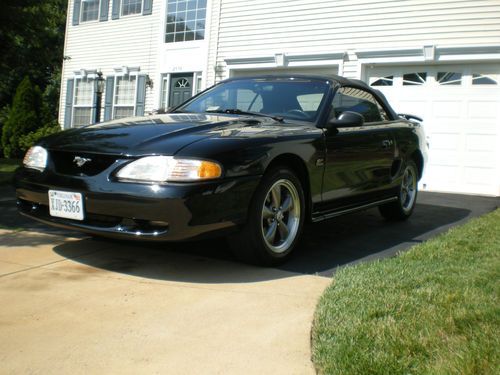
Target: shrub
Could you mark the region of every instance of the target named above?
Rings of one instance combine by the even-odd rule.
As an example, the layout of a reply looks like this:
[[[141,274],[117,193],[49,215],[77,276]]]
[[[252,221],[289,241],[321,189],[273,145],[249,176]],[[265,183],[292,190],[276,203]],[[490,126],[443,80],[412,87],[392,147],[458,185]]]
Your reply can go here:
[[[24,152],[37,143],[41,139],[45,137],[56,133],[61,130],[60,126],[56,123],[50,123],[40,128],[33,132],[23,135],[19,139],[19,148]]]
[[[41,92],[38,86],[32,84],[29,77],[25,77],[18,87],[15,94],[12,107],[9,112],[8,117],[2,129],[2,144],[5,157],[10,158],[20,158],[26,150],[21,147],[20,143],[20,139],[30,133],[35,132],[41,127],[41,122],[40,115],[42,103],[41,102]]]

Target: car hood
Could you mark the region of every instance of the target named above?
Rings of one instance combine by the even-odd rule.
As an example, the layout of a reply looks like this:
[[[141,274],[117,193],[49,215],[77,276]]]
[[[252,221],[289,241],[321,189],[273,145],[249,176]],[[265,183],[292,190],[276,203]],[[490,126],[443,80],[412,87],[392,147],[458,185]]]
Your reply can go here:
[[[183,148],[193,143],[206,138],[231,135],[247,137],[256,134],[279,132],[283,125],[269,118],[223,115],[199,114],[168,114],[118,120],[64,131],[44,139],[40,144],[51,150],[59,151],[95,153],[133,156],[151,154],[158,154],[173,155]],[[249,130],[256,127],[261,128],[260,132]]]

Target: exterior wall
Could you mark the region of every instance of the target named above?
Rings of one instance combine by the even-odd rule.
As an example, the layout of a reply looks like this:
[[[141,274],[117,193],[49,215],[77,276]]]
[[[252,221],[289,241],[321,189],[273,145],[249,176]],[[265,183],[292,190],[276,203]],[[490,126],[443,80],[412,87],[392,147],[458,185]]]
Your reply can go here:
[[[167,0],[154,0],[152,14],[145,16],[140,14],[112,19],[112,12],[113,0],[109,1],[109,14],[108,21],[101,22],[97,21],[81,23],[77,25],[72,24],[74,4],[74,0],[70,0],[68,6],[65,54],[62,78],[59,123],[63,125],[65,121],[66,91],[66,82],[75,76],[75,72],[82,70],[95,71],[101,71],[105,77],[117,74],[117,69],[123,66],[141,69],[139,74],[146,74],[152,79],[153,87],[147,87],[145,109],[146,113],[161,107],[162,78],[175,73],[194,73],[203,78],[201,89],[205,87],[207,68],[208,46],[212,30],[216,30],[218,24],[212,25],[211,20],[213,7],[210,0],[208,2],[205,40],[176,43],[165,43],[165,29]],[[101,113],[101,121],[104,115],[103,109]]]
[[[94,21],[81,23],[75,26],[72,25],[74,0],[70,0],[68,8],[68,24],[66,33],[65,58],[62,75],[61,95],[59,120],[60,124],[64,124],[66,93],[66,81],[74,77],[74,72],[82,69],[102,71],[104,77],[116,74],[115,69],[123,66],[140,68],[140,73],[148,74],[152,78],[156,76],[158,53],[157,43],[158,31],[163,24],[162,1],[153,1],[153,15],[144,15],[140,14],[122,17],[112,20],[112,1],[109,2],[109,14],[108,21]],[[146,96],[146,110],[153,108],[155,98],[151,89],[147,89]]]
[[[241,57],[254,57],[279,54],[346,52],[345,63],[341,72],[348,77],[358,78],[362,75],[354,51],[369,49],[393,49],[413,47],[421,48],[426,45],[434,46],[500,44],[500,2],[496,0],[305,0],[256,0],[249,2],[243,2],[239,0],[217,0],[222,2],[220,9],[220,24],[217,45],[211,45],[211,64],[216,53],[215,65],[220,73],[219,77],[228,77],[226,60]]]

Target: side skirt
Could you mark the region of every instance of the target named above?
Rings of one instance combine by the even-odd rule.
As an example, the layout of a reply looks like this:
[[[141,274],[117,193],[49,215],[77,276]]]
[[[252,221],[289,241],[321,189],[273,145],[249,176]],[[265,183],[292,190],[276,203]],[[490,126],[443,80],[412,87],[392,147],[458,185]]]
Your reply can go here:
[[[334,211],[323,212],[313,213],[311,220],[313,222],[318,222],[339,216],[355,212],[364,210],[384,204],[392,202],[397,201],[397,196],[373,202],[359,206],[347,209],[338,210],[338,211],[334,210]]]

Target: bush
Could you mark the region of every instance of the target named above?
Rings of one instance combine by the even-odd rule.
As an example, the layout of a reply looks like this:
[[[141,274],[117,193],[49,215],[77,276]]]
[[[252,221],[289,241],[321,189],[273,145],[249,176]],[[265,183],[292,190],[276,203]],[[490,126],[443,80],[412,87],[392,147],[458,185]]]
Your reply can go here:
[[[42,104],[42,95],[38,86],[32,84],[29,77],[25,77],[18,87],[15,94],[12,107],[9,112],[8,117],[2,129],[2,144],[5,157],[10,158],[18,158],[22,157],[26,149],[20,145],[20,139],[29,134],[37,131],[41,126],[41,120],[40,116]]]
[[[61,130],[60,126],[56,123],[52,123],[42,127],[35,131],[22,136],[19,139],[19,145],[20,149],[24,152],[37,143],[41,139],[45,137],[56,133]]]

